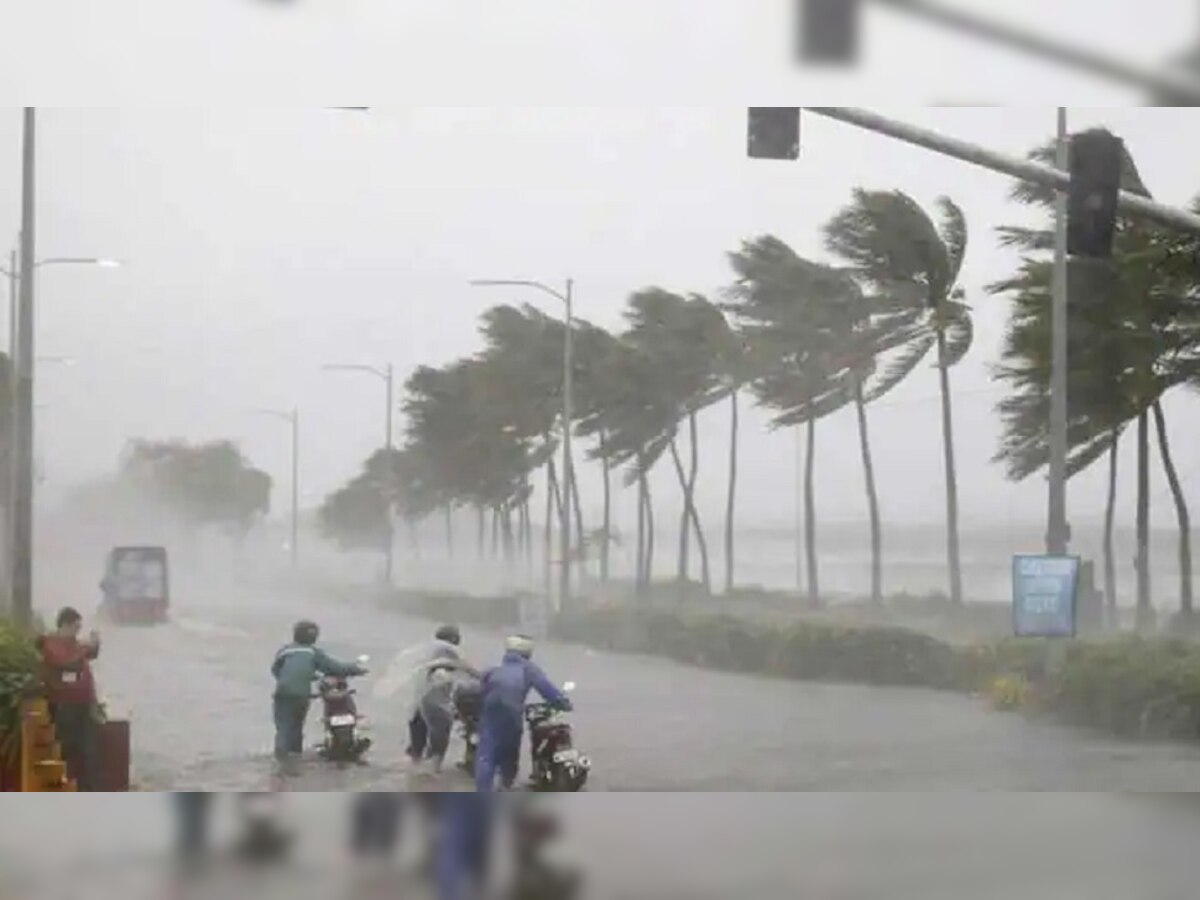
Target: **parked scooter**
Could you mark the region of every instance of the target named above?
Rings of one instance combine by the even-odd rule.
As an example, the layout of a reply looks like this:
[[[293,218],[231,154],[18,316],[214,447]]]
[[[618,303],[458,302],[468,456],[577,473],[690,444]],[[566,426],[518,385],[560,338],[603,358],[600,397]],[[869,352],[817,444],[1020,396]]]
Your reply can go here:
[[[359,714],[355,698],[357,693],[350,685],[349,678],[341,676],[325,676],[319,681],[317,697],[322,701],[325,739],[317,750],[322,759],[342,765],[351,764],[364,764],[363,757],[372,744],[372,740],[361,733],[368,728],[365,717]],[[361,667],[366,667],[370,657],[361,656],[356,660]]]

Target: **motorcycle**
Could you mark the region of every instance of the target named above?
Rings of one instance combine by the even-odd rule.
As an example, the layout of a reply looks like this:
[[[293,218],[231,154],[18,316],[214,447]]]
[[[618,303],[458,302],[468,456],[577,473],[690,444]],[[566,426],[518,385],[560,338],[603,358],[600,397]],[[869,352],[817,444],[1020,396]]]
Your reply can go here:
[[[532,765],[530,790],[542,792],[579,792],[585,787],[592,767],[591,760],[574,747],[572,729],[564,711],[546,703],[535,703],[526,707],[525,716],[530,734]],[[564,685],[564,693],[571,694],[575,688],[573,681]]]
[[[322,702],[325,737],[317,752],[323,760],[340,764],[363,764],[363,757],[372,744],[372,740],[360,733],[366,729],[366,719],[359,714],[355,697],[357,692],[349,686],[349,678],[342,676],[325,676],[319,681],[317,696]],[[360,667],[365,667],[370,658],[362,655],[357,661]]]
[[[482,689],[479,681],[471,681],[457,685],[453,697],[455,717],[459,724],[459,733],[463,740],[465,747],[464,759],[458,766],[461,770],[473,776],[479,743],[479,730],[482,707]]]

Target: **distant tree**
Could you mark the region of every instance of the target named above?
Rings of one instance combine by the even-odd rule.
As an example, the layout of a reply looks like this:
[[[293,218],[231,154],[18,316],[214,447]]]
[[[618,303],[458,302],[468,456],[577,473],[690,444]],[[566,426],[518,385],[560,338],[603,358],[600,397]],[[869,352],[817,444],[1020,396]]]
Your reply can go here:
[[[141,440],[130,443],[122,460],[118,480],[141,495],[177,515],[184,524],[194,529],[212,525],[237,528],[244,534],[256,521],[269,513],[272,481],[267,474],[252,467],[232,441],[217,441],[195,445],[180,441],[158,442]]]

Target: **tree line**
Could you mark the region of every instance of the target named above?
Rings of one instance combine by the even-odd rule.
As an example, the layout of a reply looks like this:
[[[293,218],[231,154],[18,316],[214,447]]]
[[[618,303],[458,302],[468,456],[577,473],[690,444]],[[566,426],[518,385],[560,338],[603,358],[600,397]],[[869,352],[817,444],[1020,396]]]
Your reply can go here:
[[[735,588],[739,418],[746,399],[770,411],[773,428],[801,429],[806,453],[802,483],[807,601],[821,603],[820,562],[817,552],[816,435],[822,420],[844,409],[854,409],[869,516],[872,600],[883,600],[882,527],[870,432],[870,409],[931,358],[938,371],[949,598],[960,605],[964,595],[959,538],[952,371],[970,352],[974,336],[971,306],[962,284],[969,230],[961,208],[945,197],[928,211],[903,192],[860,189],[822,229],[825,256],[806,259],[776,235],[750,238],[729,253],[730,284],[712,296],[647,287],[630,295],[617,333],[581,321],[574,325],[576,402],[571,427],[584,448],[582,460],[602,469],[602,521],[588,531],[575,495],[575,540],[607,580],[612,542],[612,478],[637,488],[636,583],[644,591],[656,571],[655,504],[648,475],[657,465],[670,467],[682,499],[674,575],[714,591],[707,534],[695,501],[699,470],[697,416],[722,405],[729,416],[724,588]],[[390,538],[393,515],[412,522],[444,514],[451,545],[453,509],[477,510],[479,548],[485,548],[490,515],[492,545],[510,558],[533,554],[533,476],[543,471],[546,565],[565,485],[578,492],[578,481],[559,470],[564,323],[528,305],[490,308],[481,318],[482,351],[441,367],[420,367],[406,383],[407,440],[401,449],[376,453],[355,480],[328,498],[320,513],[325,533],[347,546],[373,546]],[[1127,430],[1136,433],[1137,606],[1143,623],[1151,618],[1149,475],[1155,449],[1170,485],[1179,527],[1180,609],[1186,617],[1193,613],[1190,511],[1173,458],[1163,398],[1174,389],[1200,385],[1200,247],[1192,236],[1123,215],[1112,262],[1072,260],[1070,270],[1069,477],[1104,461],[1109,475],[1104,547],[1104,589],[1113,610],[1118,600],[1113,540],[1118,489],[1118,447]],[[1011,302],[1011,315],[995,376],[1008,390],[997,407],[1004,431],[996,459],[1014,481],[1028,479],[1048,467],[1054,193],[1022,184],[1013,197],[1045,213],[1039,227],[1001,227],[1000,241],[1020,254],[1015,271],[986,290]],[[1124,188],[1149,195],[1134,162],[1126,156]],[[1053,147],[1040,147],[1030,156],[1049,161]]]
[[[807,447],[804,484],[807,596],[815,606],[821,598],[816,532],[815,436],[820,421],[848,406],[856,410],[870,523],[873,600],[883,602],[882,529],[869,428],[869,405],[891,392],[932,354],[942,374],[942,414],[951,598],[963,601],[949,370],[964,358],[972,343],[971,314],[958,282],[967,250],[966,218],[953,202],[943,199],[933,217],[904,193],[862,191],[823,229],[830,260],[806,259],[774,235],[751,238],[729,253],[731,284],[714,297],[647,287],[628,297],[622,330],[615,334],[583,321],[574,324],[574,435],[583,442],[585,460],[602,468],[603,512],[599,527],[586,531],[578,496],[573,497],[575,542],[594,556],[601,580],[610,577],[613,478],[620,477],[637,491],[636,582],[644,590],[655,574],[655,503],[648,475],[658,465],[670,466],[683,499],[674,574],[714,591],[708,537],[695,500],[699,471],[698,415],[723,404],[731,422],[728,456],[724,588],[736,587],[736,508],[741,407],[748,397],[771,412],[773,428],[803,428]],[[560,473],[563,323],[531,306],[500,305],[481,317],[482,351],[439,368],[421,366],[406,382],[407,441],[400,450],[376,452],[358,477],[328,498],[320,513],[325,532],[347,547],[377,546],[390,535],[390,511],[411,522],[466,506],[478,511],[481,548],[491,514],[493,541],[512,556],[532,553],[533,475],[544,471],[547,550],[566,484],[578,492],[578,480]]]

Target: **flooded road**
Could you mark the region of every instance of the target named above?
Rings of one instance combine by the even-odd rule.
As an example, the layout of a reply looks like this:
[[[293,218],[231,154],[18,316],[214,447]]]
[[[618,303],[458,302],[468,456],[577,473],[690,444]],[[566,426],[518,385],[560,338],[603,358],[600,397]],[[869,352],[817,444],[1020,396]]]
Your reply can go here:
[[[1200,749],[1174,745],[1131,744],[991,711],[982,702],[952,694],[766,680],[706,671],[654,659],[598,653],[581,647],[545,644],[537,657],[553,679],[577,681],[575,725],[579,744],[596,762],[592,790],[621,792],[866,791],[1189,791],[1200,785]],[[361,601],[341,603],[256,596],[178,610],[173,623],[158,629],[108,629],[98,677],[114,714],[133,716],[135,776],[143,790],[258,790],[268,785],[271,771],[270,660],[298,617],[311,616],[324,625],[323,646],[343,658],[368,653],[379,673],[399,650],[430,637],[436,623],[414,620]],[[370,677],[361,686],[361,707],[373,722],[375,742],[368,767],[339,772],[311,761],[291,784],[296,791],[408,790],[403,699],[384,704],[371,698]],[[466,630],[465,650],[473,662],[484,665],[499,658],[502,634]],[[424,790],[461,790],[462,784],[449,777],[444,783],[417,785]],[[315,715],[309,724],[309,742],[319,738]]]
[[[592,898],[623,900],[814,897],[837,900],[1129,900],[1185,900],[1196,895],[1200,808],[1184,792],[1200,785],[1200,754],[1191,748],[1124,744],[992,712],[980,703],[953,695],[759,680],[692,669],[657,660],[601,654],[577,647],[546,645],[537,654],[554,679],[578,681],[576,733],[597,764],[594,792],[553,798],[568,825],[562,855],[583,865]],[[370,606],[258,599],[182,611],[170,626],[145,630],[108,630],[99,675],[114,712],[133,711],[137,776],[143,790],[253,791],[270,788],[269,661],[298,616],[314,616],[324,624],[329,651],[348,657],[367,652],[378,662],[431,634],[434,625]],[[135,794],[9,796],[0,823],[0,896],[137,900],[173,895],[169,854],[175,824],[165,796]],[[403,761],[404,705],[373,702],[368,678],[362,701],[378,740],[369,767],[338,772],[308,762],[283,799],[300,832],[295,862],[258,881],[231,868],[205,897],[276,896],[297,900],[366,896],[426,896],[389,876],[390,893],[364,894],[346,853],[349,799],[332,791],[465,790],[465,781],[413,782]],[[501,635],[468,631],[466,647],[477,661],[497,657]],[[217,805],[227,839],[231,833],[233,804]],[[6,880],[25,877],[25,885],[5,894]]]

